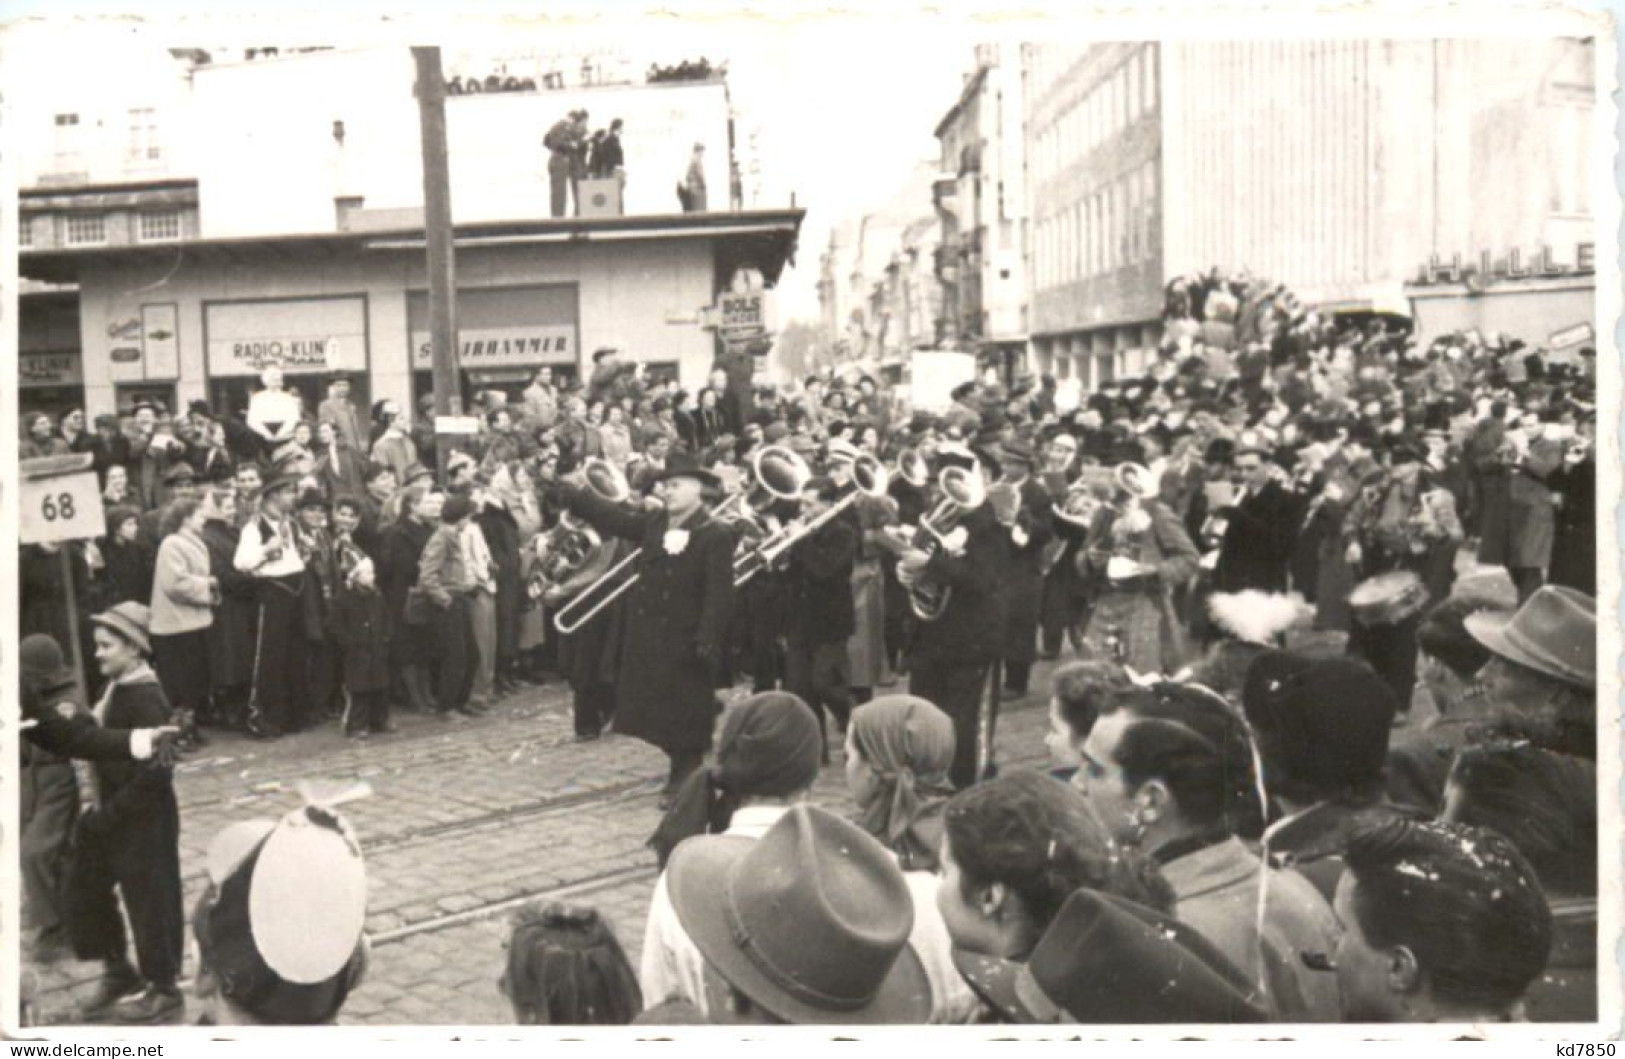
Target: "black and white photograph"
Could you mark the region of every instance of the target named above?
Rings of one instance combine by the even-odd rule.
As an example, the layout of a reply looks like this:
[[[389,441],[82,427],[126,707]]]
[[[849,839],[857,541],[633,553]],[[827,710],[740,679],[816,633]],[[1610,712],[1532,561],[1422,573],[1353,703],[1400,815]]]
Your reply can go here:
[[[1602,7],[1233,12],[970,8],[592,8],[336,18],[70,12],[26,3],[0,21],[0,160],[5,449],[0,637],[0,1036],[27,1041],[252,1042],[260,1027],[302,1027],[289,1042],[604,1039],[895,1039],[895,1027],[953,1027],[953,1045],[1016,1039],[1615,1040],[1621,1034],[1617,536],[1620,397],[1615,15]]]

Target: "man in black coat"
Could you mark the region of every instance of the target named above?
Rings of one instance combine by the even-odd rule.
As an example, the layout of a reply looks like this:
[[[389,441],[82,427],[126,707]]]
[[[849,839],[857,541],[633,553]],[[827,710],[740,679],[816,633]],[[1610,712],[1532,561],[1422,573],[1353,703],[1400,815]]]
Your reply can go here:
[[[856,627],[852,576],[859,536],[849,520],[836,517],[796,543],[788,553],[786,688],[816,709],[825,735],[824,763],[828,763],[828,733],[824,721],[826,711],[834,715],[838,732],[844,735],[852,707],[847,642]],[[812,479],[802,491],[803,520],[818,518],[837,498],[840,490],[829,478]]]
[[[1048,491],[1032,474],[1035,458],[1031,444],[1016,439],[994,450],[1003,479],[993,489],[1004,497],[996,502],[1007,508],[1000,520],[1008,541],[1006,548],[1009,560],[1002,579],[1006,599],[1005,628],[1002,656],[1005,694],[1011,698],[1027,694],[1029,673],[1037,654],[1038,627],[1043,598],[1044,552],[1054,534]]]
[[[898,566],[903,583],[917,585],[922,576],[952,588],[943,614],[934,620],[917,622],[909,654],[910,693],[931,702],[953,718],[956,736],[956,750],[949,777],[956,788],[966,787],[977,781],[979,731],[984,700],[989,698],[986,739],[990,765],[998,699],[986,695],[990,668],[1002,651],[1003,598],[998,586],[999,571],[1005,567],[1010,536],[984,504],[961,519],[959,525],[947,535],[947,543],[907,552]]]
[[[614,729],[660,748],[671,759],[665,802],[704,759],[720,707],[714,689],[714,677],[723,663],[733,609],[733,536],[726,524],[710,517],[704,503],[704,489],[718,489],[718,479],[687,454],[676,454],[667,465],[662,509],[630,512],[577,483],[562,488],[564,506],[600,531],[639,544],[638,579],[624,597],[624,618],[611,651],[616,659],[617,695]]]
[[[1253,589],[1276,594],[1288,590],[1288,568],[1297,531],[1297,507],[1292,497],[1276,480],[1275,469],[1262,445],[1244,444],[1237,447],[1233,465],[1240,479],[1241,492],[1234,503],[1214,513],[1226,521],[1215,576],[1215,592],[1230,593]]]

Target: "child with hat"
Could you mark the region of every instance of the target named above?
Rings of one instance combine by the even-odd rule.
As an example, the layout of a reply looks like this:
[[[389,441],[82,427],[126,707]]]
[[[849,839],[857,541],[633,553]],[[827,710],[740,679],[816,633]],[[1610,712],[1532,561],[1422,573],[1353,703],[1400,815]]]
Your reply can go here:
[[[110,1019],[123,1024],[149,1024],[177,1020],[185,1007],[177,986],[181,968],[183,927],[181,878],[178,847],[179,816],[170,767],[154,762],[99,761],[94,768],[94,807],[81,817],[76,834],[76,854],[69,882],[69,928],[75,953],[80,959],[104,961],[105,972],[101,987],[80,1013],[88,1020]],[[93,617],[96,663],[109,684],[93,713],[104,727],[118,729],[153,728],[165,724],[172,710],[150,665],[150,610],[140,603],[124,603]],[[123,899],[134,938],[140,973],[128,963],[124,926],[114,894],[115,885]]]

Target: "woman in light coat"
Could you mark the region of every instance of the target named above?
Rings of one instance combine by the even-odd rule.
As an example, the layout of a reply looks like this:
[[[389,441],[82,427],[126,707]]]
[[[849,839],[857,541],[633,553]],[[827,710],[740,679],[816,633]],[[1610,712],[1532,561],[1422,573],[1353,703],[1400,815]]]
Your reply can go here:
[[[165,535],[158,549],[152,597],[150,633],[158,678],[183,730],[182,742],[203,745],[194,720],[198,711],[207,709],[212,691],[209,664],[209,631],[214,621],[214,608],[222,602],[219,582],[212,574],[210,552],[202,534],[210,512],[198,498],[184,498],[174,501],[164,514]]]

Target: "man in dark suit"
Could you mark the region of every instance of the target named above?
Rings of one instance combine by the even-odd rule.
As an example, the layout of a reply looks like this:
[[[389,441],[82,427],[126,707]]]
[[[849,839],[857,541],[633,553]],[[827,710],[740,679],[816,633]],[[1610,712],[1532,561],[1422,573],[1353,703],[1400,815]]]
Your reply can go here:
[[[698,768],[711,744],[713,724],[720,711],[713,684],[723,662],[734,603],[733,578],[734,538],[727,525],[708,516],[703,491],[720,487],[717,478],[686,453],[672,456],[664,473],[663,508],[632,512],[578,484],[561,488],[563,504],[600,532],[627,540],[641,547],[636,583],[626,592],[617,642],[610,646],[617,675],[614,729],[659,747],[670,759],[670,774],[664,797],[666,804],[690,773]]]
[[[1003,599],[997,579],[1005,565],[1010,537],[985,503],[960,519],[960,524],[929,550],[916,548],[906,553],[899,565],[899,576],[905,585],[917,586],[922,577],[950,586],[951,593],[941,617],[917,622],[909,654],[910,693],[930,701],[953,719],[957,746],[949,777],[955,788],[966,788],[978,780],[978,747],[984,702],[989,713],[985,737],[991,766],[992,738],[997,712],[997,696],[987,696],[989,669],[1002,652]],[[973,458],[944,454],[943,463],[974,467]]]
[[[1276,468],[1262,444],[1253,440],[1237,446],[1233,464],[1241,491],[1234,503],[1214,513],[1226,521],[1215,576],[1215,591],[1230,594],[1248,589],[1277,593],[1288,590],[1288,567],[1296,535],[1296,504],[1277,479]]]
[[[836,517],[796,543],[788,553],[786,688],[816,709],[825,735],[824,762],[828,763],[828,732],[823,720],[826,712],[834,715],[838,734],[845,732],[852,706],[847,642],[855,629],[855,608],[852,577],[859,536],[850,520]],[[802,519],[818,519],[838,497],[841,489],[828,477],[813,478],[802,491]]]
[[[1008,540],[1008,561],[1002,581],[1006,597],[1006,622],[1002,655],[1005,694],[1013,698],[1027,694],[1030,669],[1037,655],[1038,628],[1043,592],[1045,550],[1054,534],[1050,513],[1051,499],[1046,489],[1032,474],[1036,458],[1031,444],[1017,438],[994,450],[1002,478],[993,488],[992,500]]]

